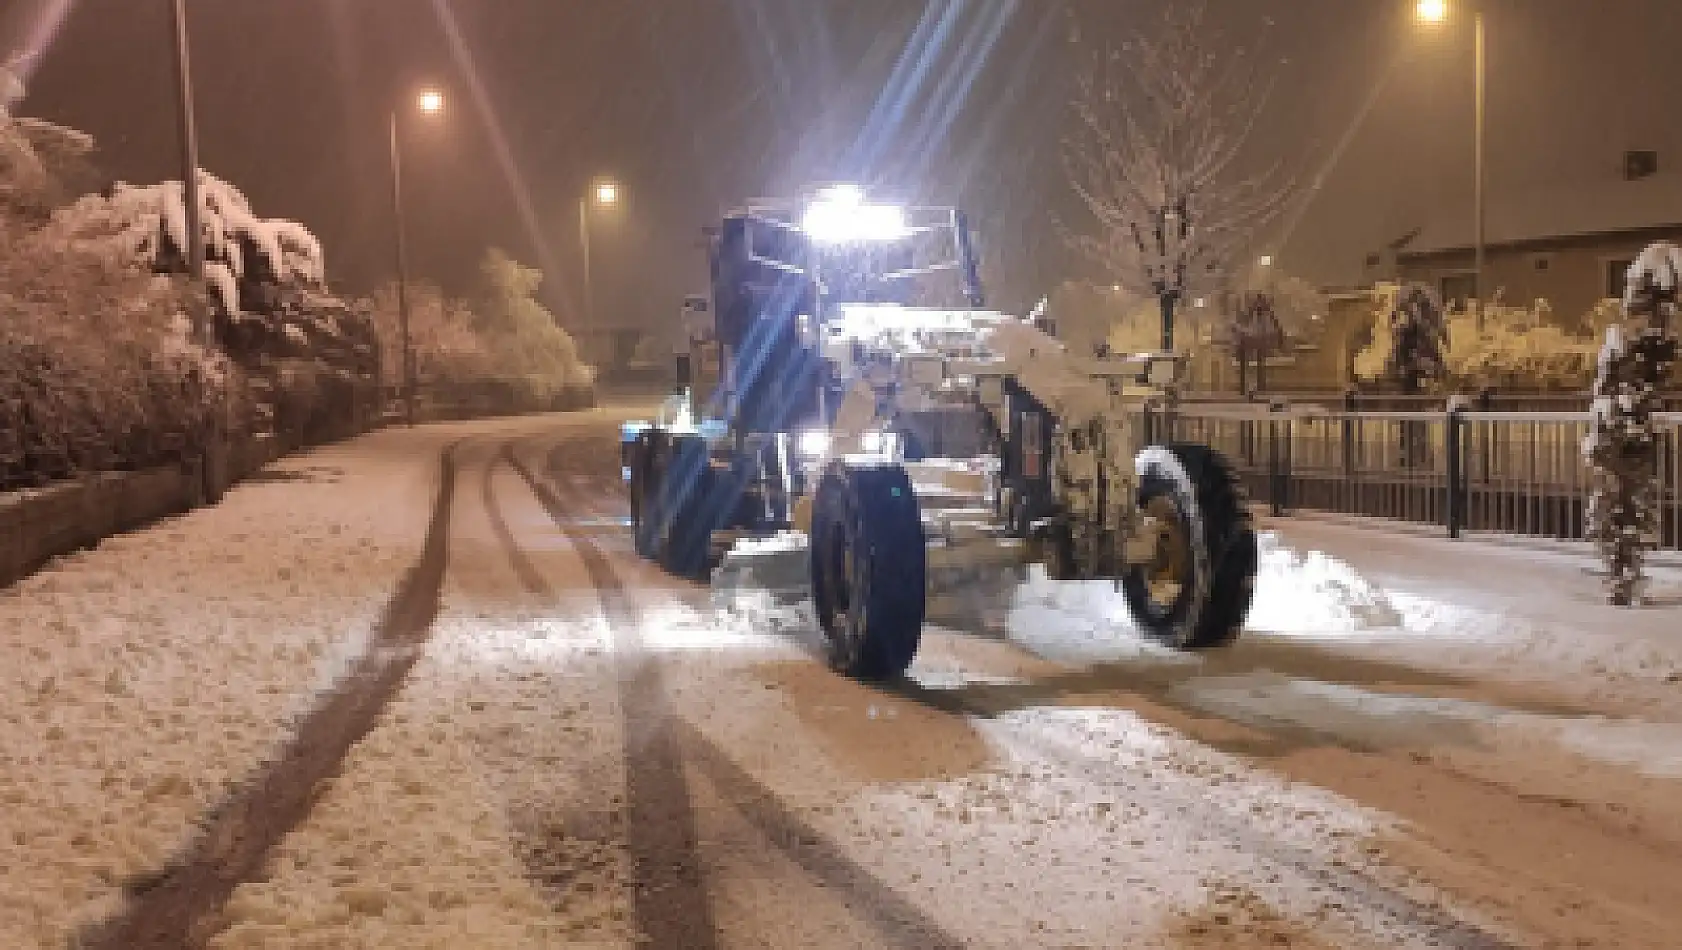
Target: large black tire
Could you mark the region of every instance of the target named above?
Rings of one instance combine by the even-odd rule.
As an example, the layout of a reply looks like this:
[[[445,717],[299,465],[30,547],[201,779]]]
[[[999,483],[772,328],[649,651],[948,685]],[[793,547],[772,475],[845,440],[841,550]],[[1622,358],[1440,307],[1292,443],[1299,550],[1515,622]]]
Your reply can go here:
[[[1240,634],[1251,606],[1258,563],[1257,539],[1244,494],[1228,462],[1215,451],[1200,445],[1176,444],[1146,448],[1136,459],[1140,507],[1166,518],[1181,543],[1170,546],[1166,565],[1139,565],[1129,568],[1123,576],[1123,590],[1136,623],[1148,635],[1177,649],[1196,650],[1228,644]],[[1179,579],[1166,596],[1152,586],[1152,570],[1164,566]]]
[[[824,471],[814,500],[810,544],[813,599],[820,624],[829,642],[831,663],[841,673],[863,679],[891,679],[904,673],[916,656],[925,615],[926,547],[918,505],[907,473],[899,466],[851,468],[838,460]]]
[[[658,448],[666,436],[655,430],[645,430],[639,433],[626,461],[631,474],[628,491],[631,510],[633,541],[635,552],[643,558],[654,559],[657,551],[656,543],[659,524],[658,502],[662,471],[658,464]]]
[[[660,497],[660,528],[657,557],[662,568],[672,575],[693,580],[704,580],[709,569],[711,535],[716,515],[713,502],[714,484],[709,448],[704,439],[691,436],[672,437],[668,463],[662,475]]]

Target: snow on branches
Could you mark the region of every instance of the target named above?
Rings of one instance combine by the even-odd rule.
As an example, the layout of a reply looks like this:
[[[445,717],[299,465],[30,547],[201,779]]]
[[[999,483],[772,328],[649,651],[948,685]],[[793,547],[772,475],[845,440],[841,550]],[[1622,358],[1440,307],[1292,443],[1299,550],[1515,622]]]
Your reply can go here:
[[[1615,605],[1639,603],[1644,585],[1643,556],[1657,545],[1659,524],[1658,497],[1659,435],[1655,415],[1662,408],[1658,387],[1678,359],[1678,343],[1672,331],[1682,279],[1682,249],[1663,242],[1649,246],[1627,272],[1624,309],[1627,322],[1640,327],[1629,329],[1621,325],[1609,326],[1599,358],[1593,392],[1591,429],[1582,450],[1593,471],[1593,490],[1586,513],[1588,537],[1595,543],[1605,565],[1608,599]]]
[[[1063,146],[1068,181],[1089,212],[1091,228],[1070,238],[1072,245],[1135,295],[1155,297],[1170,306],[1194,294],[1211,293],[1253,253],[1260,232],[1279,217],[1294,190],[1279,166],[1252,168],[1245,149],[1268,101],[1271,84],[1258,49],[1226,45],[1213,28],[1201,1],[1171,5],[1153,33],[1135,35],[1120,47],[1088,52],[1090,61],[1078,81],[1073,103],[1074,127]]]
[[[242,192],[217,177],[200,170],[201,224],[206,256],[206,279],[224,312],[235,315],[242,311],[241,284],[294,281],[306,287],[321,288],[325,279],[320,243],[307,229],[295,222],[257,218]],[[68,246],[124,260],[149,269],[167,272],[182,269],[187,243],[187,218],[182,182],[169,181],[145,187],[116,182],[106,193],[89,195],[54,213],[45,231]]]

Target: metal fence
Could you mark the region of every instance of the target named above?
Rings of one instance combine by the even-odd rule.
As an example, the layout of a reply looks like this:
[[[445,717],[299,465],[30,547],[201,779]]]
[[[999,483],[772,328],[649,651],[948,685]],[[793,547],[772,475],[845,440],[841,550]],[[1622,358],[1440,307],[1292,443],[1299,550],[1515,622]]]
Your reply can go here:
[[[1204,443],[1223,453],[1237,468],[1253,498],[1264,500],[1277,514],[1296,508],[1439,525],[1452,537],[1470,529],[1560,539],[1582,539],[1593,476],[1581,450],[1592,423],[1587,412],[1353,412],[1301,407],[1278,409],[1246,405],[1181,405],[1171,413],[1155,413],[1146,419],[1152,439]],[[1682,413],[1659,416],[1660,545],[1682,551]]]

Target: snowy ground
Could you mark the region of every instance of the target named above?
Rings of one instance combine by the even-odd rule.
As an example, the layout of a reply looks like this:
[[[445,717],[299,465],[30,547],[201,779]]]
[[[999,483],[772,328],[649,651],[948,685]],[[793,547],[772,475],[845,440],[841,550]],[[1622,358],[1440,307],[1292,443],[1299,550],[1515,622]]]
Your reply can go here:
[[[1108,586],[998,581],[932,625],[908,682],[873,688],[830,675],[802,610],[747,591],[723,596],[657,576],[628,553],[610,417],[590,414],[388,432],[285,464],[218,507],[105,545],[0,595],[15,701],[4,721],[1,822],[21,858],[0,866],[0,946],[61,947],[78,923],[130,914],[170,889],[119,886],[168,874],[171,855],[217,853],[192,831],[253,774],[284,787],[290,760],[272,751],[340,693],[366,694],[367,726],[294,820],[249,823],[263,861],[225,896],[175,897],[196,922],[176,944],[240,947],[1034,947],[1673,946],[1682,920],[1682,701],[1682,577],[1661,572],[1647,610],[1605,608],[1583,556],[1295,519],[1269,522],[1253,627],[1234,648],[1198,658],[1172,655],[1136,639]],[[419,562],[442,449],[459,438],[441,607],[420,640],[382,640],[377,621],[405,569]],[[335,678],[370,645],[416,662],[392,694]]]

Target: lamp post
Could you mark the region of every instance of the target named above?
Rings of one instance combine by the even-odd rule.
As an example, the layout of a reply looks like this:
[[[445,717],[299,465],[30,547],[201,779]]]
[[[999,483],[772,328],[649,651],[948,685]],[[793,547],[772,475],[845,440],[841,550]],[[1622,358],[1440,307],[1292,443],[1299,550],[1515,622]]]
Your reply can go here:
[[[173,46],[176,71],[178,104],[178,121],[181,151],[185,237],[189,279],[202,284],[204,277],[205,252],[201,220],[202,211],[198,171],[199,163],[193,88],[191,76],[189,40],[187,31],[185,0],[172,0]],[[202,307],[192,307],[194,336],[202,343],[209,343],[208,321]]]
[[[1484,323],[1485,295],[1484,291],[1486,252],[1486,190],[1487,178],[1486,163],[1487,65],[1485,16],[1481,6],[1474,5],[1475,90],[1474,175],[1474,261],[1473,296],[1477,303],[1476,324],[1481,332]],[[1429,24],[1443,23],[1449,18],[1450,10],[1448,0],[1418,0],[1415,17],[1421,22]]]
[[[400,123],[400,110],[393,107],[389,119],[390,174],[394,235],[394,250],[397,275],[397,294],[401,355],[401,373],[406,425],[413,427],[416,382],[410,331],[406,231],[403,202]],[[441,112],[445,103],[442,93],[428,88],[418,95],[414,106],[421,115],[435,115]]]
[[[582,253],[582,266],[584,289],[584,324],[594,330],[595,320],[591,263],[591,239],[589,223],[589,212],[592,200],[597,207],[610,207],[618,203],[620,195],[618,185],[609,179],[597,183],[588,195],[579,199],[579,222]]]

